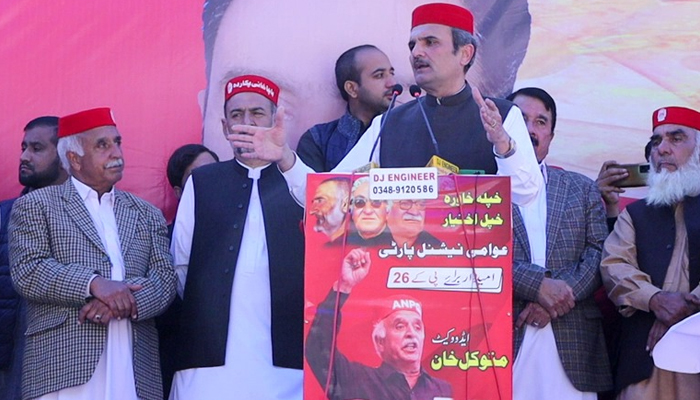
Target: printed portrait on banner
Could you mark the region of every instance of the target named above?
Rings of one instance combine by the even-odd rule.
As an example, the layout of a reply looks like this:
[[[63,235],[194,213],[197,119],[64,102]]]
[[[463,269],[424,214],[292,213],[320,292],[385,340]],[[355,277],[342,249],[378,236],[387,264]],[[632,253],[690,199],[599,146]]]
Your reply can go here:
[[[305,327],[305,399],[357,399],[394,398],[411,389],[418,398],[444,399],[510,398],[512,358],[512,244],[510,183],[508,178],[492,176],[438,176],[421,168],[374,174],[313,174],[308,177],[305,229],[306,236]]]

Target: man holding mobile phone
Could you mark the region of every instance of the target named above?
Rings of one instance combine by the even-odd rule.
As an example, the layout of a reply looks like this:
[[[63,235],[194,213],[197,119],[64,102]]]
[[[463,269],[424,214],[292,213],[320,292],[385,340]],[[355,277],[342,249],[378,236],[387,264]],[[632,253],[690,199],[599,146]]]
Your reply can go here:
[[[700,375],[666,371],[654,367],[651,352],[658,341],[672,325],[700,310],[700,185],[700,112],[682,107],[665,107],[655,111],[652,116],[653,134],[651,138],[651,168],[648,182],[649,190],[646,198],[628,205],[618,218],[613,231],[605,242],[601,272],[608,295],[622,316],[615,384],[619,399],[675,399],[696,398],[700,390]]]
[[[608,160],[603,163],[599,172],[596,182],[601,193],[605,205],[608,229],[611,233],[620,211],[620,194],[625,193],[625,191],[620,183],[625,181],[631,174],[627,169],[623,168],[614,160]],[[641,186],[646,186],[646,175],[649,171],[649,164],[638,164],[640,174],[644,174],[645,181]],[[647,162],[649,162],[652,142],[650,140],[646,145],[644,151],[644,155]],[[642,167],[645,167],[643,171]]]

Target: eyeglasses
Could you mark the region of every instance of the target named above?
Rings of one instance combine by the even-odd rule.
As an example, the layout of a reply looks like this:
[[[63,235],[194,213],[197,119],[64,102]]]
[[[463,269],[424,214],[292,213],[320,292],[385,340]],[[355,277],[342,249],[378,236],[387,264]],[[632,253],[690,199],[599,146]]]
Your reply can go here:
[[[414,203],[418,209],[423,211],[426,207],[426,202],[423,200],[402,200],[398,202],[399,206],[400,209],[405,210],[409,210],[413,207]]]
[[[369,204],[374,208],[380,208],[384,202],[380,200],[369,200],[363,197],[352,198],[352,204],[353,206],[361,209],[363,208],[368,204]]]

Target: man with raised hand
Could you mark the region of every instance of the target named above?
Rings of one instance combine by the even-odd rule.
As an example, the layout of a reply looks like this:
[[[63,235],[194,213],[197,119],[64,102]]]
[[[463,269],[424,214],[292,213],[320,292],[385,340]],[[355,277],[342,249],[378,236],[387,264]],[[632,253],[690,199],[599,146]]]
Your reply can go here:
[[[194,170],[186,184],[177,212],[171,249],[183,299],[179,337],[177,370],[171,393],[171,399],[263,399],[302,400],[303,330],[304,239],[301,227],[303,209],[295,203],[277,166],[268,162],[245,157],[250,149],[232,145],[234,160],[203,166]],[[283,111],[277,109],[280,88],[270,80],[257,74],[232,78],[225,85],[225,118],[222,122],[223,134],[229,138],[247,127],[259,128],[282,125]]]
[[[477,43],[475,38],[473,16],[466,8],[450,4],[433,3],[420,6],[414,9],[409,43],[410,59],[416,82],[428,95],[396,108],[386,118],[378,148],[373,155],[381,167],[424,167],[434,154],[464,169],[482,170],[487,173],[511,176],[513,203],[526,206],[534,201],[544,184],[521,113],[510,102],[497,99],[484,99],[477,88],[473,88],[465,81],[465,74],[474,61]],[[264,160],[277,163],[296,198],[303,204],[305,199],[306,174],[313,171],[298,160],[285,141],[286,135],[283,126],[276,125],[269,129],[254,127],[235,127],[238,133],[229,138],[236,146],[247,149],[246,158]],[[334,171],[348,172],[367,164],[382,124],[382,115],[373,120],[372,125]],[[427,122],[423,117],[421,106],[426,110]]]
[[[430,375],[421,365],[426,334],[423,319],[422,303],[409,295],[398,295],[373,300],[377,305],[372,338],[375,350],[382,362],[380,366],[375,368],[359,362],[350,361],[343,353],[334,347],[334,323],[336,324],[335,331],[339,330],[342,317],[340,313],[334,318],[335,310],[340,310],[348,300],[354,287],[361,283],[369,274],[371,263],[370,254],[364,249],[353,249],[345,257],[342,264],[340,278],[334,284],[325,300],[319,305],[306,341],[306,356],[311,369],[321,386],[328,391],[328,398],[333,400],[356,399],[389,400],[403,399],[430,400],[437,398],[452,398],[452,388],[448,382]],[[334,354],[333,367],[328,380],[330,354]],[[325,388],[326,382],[331,384]]]

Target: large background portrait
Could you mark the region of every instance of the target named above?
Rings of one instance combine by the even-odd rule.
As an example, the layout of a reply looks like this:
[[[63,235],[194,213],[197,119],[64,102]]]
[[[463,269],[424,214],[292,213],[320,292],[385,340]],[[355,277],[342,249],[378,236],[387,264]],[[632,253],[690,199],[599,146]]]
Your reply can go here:
[[[396,69],[398,81],[406,86],[413,83],[407,46],[412,8],[427,1],[410,0],[364,1],[341,0],[335,1],[210,0],[203,3],[164,1],[92,1],[42,2],[35,0],[19,0],[0,2],[0,60],[0,129],[4,136],[0,152],[0,199],[15,197],[21,189],[17,179],[22,128],[32,118],[42,115],[65,115],[85,108],[111,106],[124,139],[126,171],[120,187],[134,192],[162,208],[170,219],[174,214],[175,201],[165,176],[165,165],[171,152],[184,143],[205,143],[226,160],[233,155],[222,134],[220,120],[223,113],[223,84],[229,76],[250,72],[265,74],[281,85],[290,143],[294,148],[300,135],[312,125],[338,118],[345,109],[333,79],[333,63],[345,49],[368,42],[385,51]],[[559,107],[559,123],[547,162],[594,177],[603,161],[611,159],[626,163],[643,161],[643,148],[650,134],[651,111],[665,105],[677,105],[700,109],[700,2],[651,0],[614,2],[468,0],[455,2],[473,10],[480,42],[476,63],[467,78],[489,96],[503,96],[523,86],[540,86],[552,94]],[[639,196],[643,191],[628,191],[628,195]]]
[[[595,178],[603,161],[612,159],[622,163],[644,163],[644,147],[651,135],[651,116],[654,109],[674,104],[700,110],[700,20],[694,16],[700,15],[699,1],[652,0],[611,2],[580,2],[535,0],[528,3],[532,18],[531,37],[527,55],[518,73],[515,89],[528,86],[539,86],[548,91],[557,102],[558,120],[554,139],[547,162]],[[627,190],[628,197],[639,197],[645,194],[645,189]]]
[[[373,44],[386,53],[395,69],[397,80],[406,89],[399,101],[411,100],[407,89],[414,81],[409,62],[408,43],[412,10],[418,5],[430,2],[425,0],[340,0],[336,1],[312,0],[278,2],[273,0],[208,0],[205,5],[204,30],[208,85],[203,101],[204,111],[204,144],[213,149],[224,159],[232,158],[231,150],[222,133],[220,120],[223,116],[223,86],[231,77],[249,73],[263,75],[275,81],[281,87],[280,104],[284,106],[290,144],[295,145],[301,135],[313,125],[339,118],[346,109],[336,85],[334,71],[335,60],[347,49],[364,44]],[[468,74],[469,79],[490,95],[504,97],[512,91],[518,69],[525,56],[530,35],[530,17],[526,1],[475,0],[457,1],[447,1],[465,6],[475,14],[477,32],[481,41],[475,64]]]

